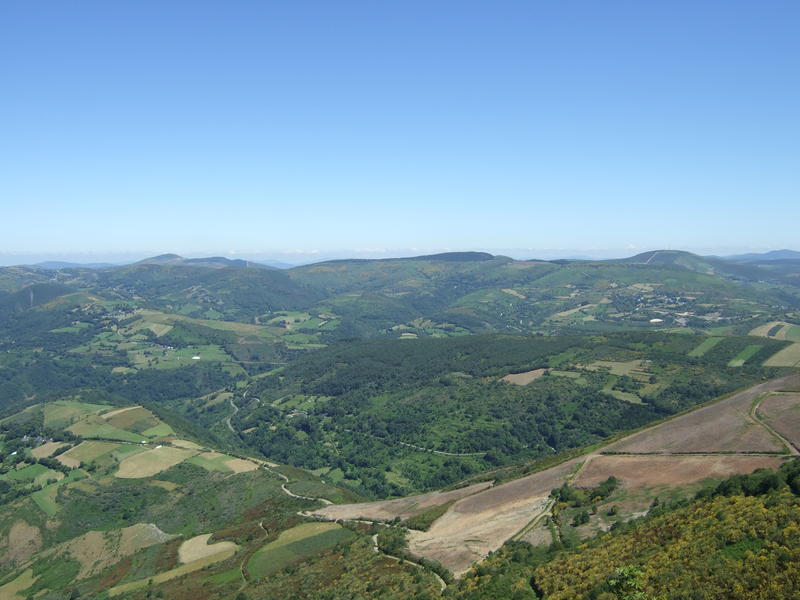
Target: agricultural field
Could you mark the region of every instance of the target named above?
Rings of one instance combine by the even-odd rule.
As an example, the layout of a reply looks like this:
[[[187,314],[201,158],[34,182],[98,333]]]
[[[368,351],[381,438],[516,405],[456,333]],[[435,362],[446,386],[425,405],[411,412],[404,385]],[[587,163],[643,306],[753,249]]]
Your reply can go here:
[[[61,463],[71,467],[77,467],[82,462],[87,464],[115,450],[121,446],[120,442],[92,441],[84,441],[60,455],[57,459]]]
[[[764,362],[764,366],[771,367],[795,367],[800,366],[800,343],[796,342],[781,350]]]
[[[534,381],[546,373],[548,369],[537,369],[525,372],[508,374],[500,379],[503,381],[517,385],[526,385]]]
[[[720,337],[709,337],[701,342],[700,344],[688,353],[688,356],[693,357],[702,357],[715,346],[724,338]]]
[[[785,459],[781,456],[769,456],[725,455],[721,454],[712,456],[638,455],[595,455],[588,459],[573,482],[576,487],[583,488],[595,487],[611,476],[617,477],[625,488],[674,488],[709,479],[722,479],[738,473],[749,473],[759,468],[777,468]]]
[[[184,541],[181,545],[178,550],[179,561],[184,564],[208,558],[217,554],[226,553],[232,550],[235,552],[239,547],[231,541],[225,541],[208,544],[212,534],[203,534]]]
[[[59,400],[44,405],[44,426],[53,429],[57,429],[64,428],[71,424],[82,420],[91,415],[97,415],[106,410],[113,408],[109,405],[90,404],[74,400]]]
[[[760,337],[766,337],[781,340],[785,340],[795,342],[800,342],[800,326],[782,321],[773,321],[755,328],[748,335]]]
[[[800,394],[792,392],[773,393],[766,396],[759,405],[757,409],[758,416],[762,419],[775,431],[786,439],[796,452],[800,451]]]
[[[335,523],[306,523],[285,531],[281,533],[277,540],[269,543],[254,553],[248,562],[247,568],[252,577],[259,578],[268,576],[292,564],[300,561],[312,555],[333,547],[337,544],[353,538],[354,534],[350,530],[346,529]]]
[[[314,512],[319,516],[333,520],[356,520],[361,519],[390,521],[399,518],[404,520],[419,514],[431,508],[455,501],[491,487],[491,482],[482,482],[450,491],[436,491],[430,493],[390,500],[356,504],[348,504],[330,505]]]
[[[251,461],[233,457],[216,452],[204,452],[190,457],[187,462],[204,468],[209,471],[217,471],[227,473],[239,473],[251,471],[257,469],[258,465]]]
[[[752,403],[768,392],[783,388],[788,382],[787,378],[758,385],[725,399],[672,419],[662,424],[630,436],[605,448],[604,452],[635,454],[664,453],[708,453],[733,452],[784,453],[788,451],[785,445],[751,416]]]
[[[753,344],[747,346],[728,363],[728,367],[740,367],[761,350],[763,346],[759,344]]]
[[[529,476],[487,489],[457,501],[426,531],[412,531],[409,536],[409,552],[437,561],[459,576],[466,572],[472,564],[500,546],[534,519],[547,511],[549,494],[572,472],[576,465],[574,460]]]
[[[37,447],[31,451],[31,455],[35,458],[47,458],[57,450],[63,447],[68,444],[62,442],[47,442]]]
[[[70,426],[65,430],[75,435],[84,438],[96,438],[136,443],[148,441],[148,438],[142,435],[114,427],[105,422],[102,418],[94,416],[90,416]]]
[[[136,454],[125,459],[119,464],[119,468],[115,475],[120,478],[140,478],[151,477],[195,455],[196,451],[163,446]]]

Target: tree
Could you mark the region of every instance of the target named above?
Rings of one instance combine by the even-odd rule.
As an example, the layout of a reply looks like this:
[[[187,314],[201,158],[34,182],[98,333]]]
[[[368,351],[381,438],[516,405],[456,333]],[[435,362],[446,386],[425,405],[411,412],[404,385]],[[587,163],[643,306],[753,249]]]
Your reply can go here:
[[[654,600],[653,598],[642,591],[643,585],[643,574],[640,568],[631,565],[617,568],[614,573],[608,581],[609,587],[619,600]]]

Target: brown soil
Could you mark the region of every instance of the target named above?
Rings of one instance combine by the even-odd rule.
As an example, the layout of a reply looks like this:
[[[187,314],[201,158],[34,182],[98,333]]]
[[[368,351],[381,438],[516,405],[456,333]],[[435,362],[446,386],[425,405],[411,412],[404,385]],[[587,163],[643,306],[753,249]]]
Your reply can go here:
[[[791,378],[784,378],[759,385],[708,406],[704,407],[628,437],[606,447],[604,451],[631,453],[754,452],[785,452],[782,444],[771,435],[768,430],[750,418],[749,412],[753,401],[763,393],[782,388]]]
[[[62,442],[47,442],[33,449],[31,453],[34,458],[45,458],[50,456],[54,452],[58,449],[66,445],[66,443]]]
[[[186,450],[163,446],[163,447],[150,450],[128,457],[121,462],[116,476],[122,478],[137,478],[150,477],[177,464],[194,455],[197,451]]]
[[[226,460],[224,464],[238,474],[239,473],[247,472],[258,469],[258,465],[250,461],[242,459],[236,458],[232,459],[227,461]]]
[[[796,449],[800,450],[800,393],[783,393],[781,394],[771,394],[762,401],[758,409],[758,414],[768,425],[791,443]]]
[[[458,576],[467,571],[473,563],[484,558],[490,552],[496,549],[533,519],[544,512],[549,494],[553,488],[559,487],[578,463],[573,459],[549,469],[481,492],[458,501],[425,532],[411,532],[409,540],[409,550],[414,554],[438,561]]]
[[[40,530],[35,526],[31,525],[24,521],[18,520],[12,525],[6,538],[0,540],[0,567],[4,567],[12,565],[19,565],[35,554],[42,547],[42,538]]]
[[[371,519],[384,520],[391,520],[397,517],[405,519],[420,513],[432,507],[441,505],[453,500],[459,499],[487,488],[492,484],[489,482],[484,482],[447,492],[435,492],[393,500],[355,504],[333,505],[327,506],[313,513],[334,520]]]
[[[68,555],[78,561],[81,566],[77,578],[84,578],[93,576],[124,558],[132,555],[144,548],[166,542],[176,536],[165,533],[152,523],[138,523],[127,528],[104,531],[90,531],[69,541],[47,550],[44,554],[50,556]]]
[[[509,374],[500,379],[502,381],[521,386],[527,385],[545,374],[548,370],[542,368],[520,373]]]
[[[235,543],[228,541],[219,542],[209,545],[208,542],[212,534],[209,533],[197,536],[185,541],[179,548],[178,553],[180,562],[184,564],[190,563],[208,558],[224,552],[235,551],[238,547]]]
[[[734,455],[690,456],[623,456],[602,455],[592,457],[580,472],[573,484],[578,487],[594,487],[612,475],[621,480],[625,487],[654,487],[663,485],[672,487],[684,485],[710,478],[723,478],[736,474],[747,474],[758,468],[775,468],[783,462],[782,457]]]
[[[122,580],[132,566],[132,559],[127,557],[114,566],[114,567],[99,583],[96,589],[97,593],[114,586]]]

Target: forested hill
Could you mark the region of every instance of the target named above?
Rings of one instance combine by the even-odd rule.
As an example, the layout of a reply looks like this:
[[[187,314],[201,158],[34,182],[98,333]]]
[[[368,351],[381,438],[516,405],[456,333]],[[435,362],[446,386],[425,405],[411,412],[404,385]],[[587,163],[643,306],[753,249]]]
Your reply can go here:
[[[706,337],[633,332],[606,336],[526,336],[490,335],[418,340],[370,340],[341,344],[311,354],[252,382],[232,422],[246,446],[273,458],[310,469],[333,467],[343,473],[344,483],[365,496],[384,497],[440,487],[491,467],[543,457],[596,442],[618,432],[634,428],[755,382],[770,374],[760,363],[788,344],[770,339],[751,363],[732,369],[728,365],[753,339],[732,336],[701,357],[690,355]]]

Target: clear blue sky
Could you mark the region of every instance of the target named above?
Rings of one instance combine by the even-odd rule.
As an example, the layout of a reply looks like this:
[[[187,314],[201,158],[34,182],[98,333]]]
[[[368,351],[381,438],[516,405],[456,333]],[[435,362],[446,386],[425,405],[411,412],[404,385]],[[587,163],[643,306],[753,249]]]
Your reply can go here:
[[[522,1],[284,2],[252,1],[7,1],[0,3],[0,254],[164,252],[193,253],[360,250],[367,248],[569,248],[800,248],[800,3],[795,1],[547,2]]]

